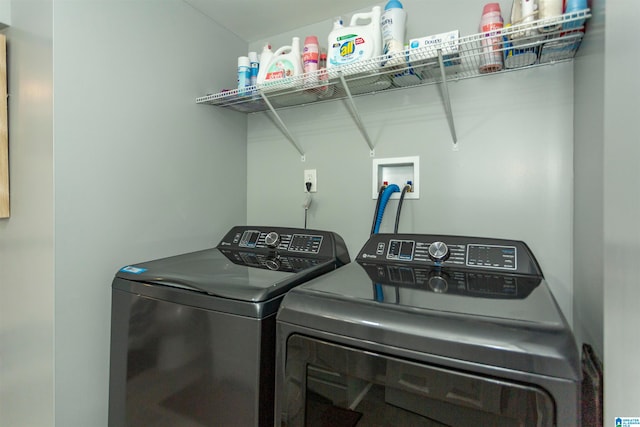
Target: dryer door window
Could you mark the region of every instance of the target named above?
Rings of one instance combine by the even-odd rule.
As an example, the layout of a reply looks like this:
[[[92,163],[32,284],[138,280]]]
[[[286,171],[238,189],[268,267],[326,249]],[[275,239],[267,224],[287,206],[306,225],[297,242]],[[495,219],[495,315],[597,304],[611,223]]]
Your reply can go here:
[[[537,387],[440,367],[418,363],[296,335],[288,339],[283,401],[281,406],[281,426],[321,426],[328,425],[345,427],[358,426],[453,426],[550,427],[554,425],[555,415],[552,398],[543,390]]]

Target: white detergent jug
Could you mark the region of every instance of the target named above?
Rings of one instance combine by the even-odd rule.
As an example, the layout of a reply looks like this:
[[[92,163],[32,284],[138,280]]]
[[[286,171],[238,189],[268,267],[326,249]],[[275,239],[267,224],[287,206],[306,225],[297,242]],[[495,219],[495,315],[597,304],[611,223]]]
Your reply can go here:
[[[334,28],[328,36],[327,69],[328,68],[352,64],[356,62],[370,59],[382,55],[381,29],[380,25],[381,15],[381,8],[378,6],[374,6],[371,12],[354,14],[351,19],[349,26],[342,26],[340,21],[334,22]],[[369,21],[369,24],[359,24],[360,21]]]
[[[297,37],[293,37],[291,46],[283,46],[278,49],[269,57],[268,52],[266,58],[261,57],[258,79],[258,84],[275,83],[279,82],[284,79],[291,78],[301,75],[303,70],[300,48],[300,39]],[[280,84],[278,88],[282,87]]]
[[[273,52],[270,45],[266,44],[263,48],[262,52],[259,58],[258,73],[257,80],[256,78],[256,83],[260,83],[264,81],[264,77],[266,73],[267,68],[270,63],[273,56]]]

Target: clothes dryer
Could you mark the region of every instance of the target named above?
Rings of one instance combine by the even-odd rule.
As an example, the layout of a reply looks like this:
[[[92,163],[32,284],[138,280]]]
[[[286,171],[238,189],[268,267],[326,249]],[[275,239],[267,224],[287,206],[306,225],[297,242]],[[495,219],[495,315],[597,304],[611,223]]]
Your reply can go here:
[[[360,251],[357,261],[331,274],[317,278],[289,292],[284,299],[277,317],[277,374],[276,425],[290,427],[323,425],[342,426],[467,426],[572,427],[581,425],[579,403],[581,371],[578,349],[571,331],[556,302],[531,251],[522,241],[456,236],[405,234],[374,234]]]

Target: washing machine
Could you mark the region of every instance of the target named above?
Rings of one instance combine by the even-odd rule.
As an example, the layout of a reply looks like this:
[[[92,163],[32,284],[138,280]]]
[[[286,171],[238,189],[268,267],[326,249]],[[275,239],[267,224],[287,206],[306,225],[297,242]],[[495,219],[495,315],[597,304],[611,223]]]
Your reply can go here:
[[[135,427],[272,426],[274,417],[275,315],[284,295],[294,287],[346,264],[350,261],[343,238],[329,231],[274,227],[237,226],[231,229],[214,248],[126,266],[118,271],[112,283],[112,305],[109,412],[109,427]]]
[[[290,427],[303,426],[410,426],[575,427],[580,425],[580,389],[582,375],[578,348],[569,326],[562,314],[530,249],[521,241],[460,236],[412,234],[374,234],[363,247],[354,262],[328,275],[317,278],[289,292],[284,299],[277,316],[277,374],[276,425]]]

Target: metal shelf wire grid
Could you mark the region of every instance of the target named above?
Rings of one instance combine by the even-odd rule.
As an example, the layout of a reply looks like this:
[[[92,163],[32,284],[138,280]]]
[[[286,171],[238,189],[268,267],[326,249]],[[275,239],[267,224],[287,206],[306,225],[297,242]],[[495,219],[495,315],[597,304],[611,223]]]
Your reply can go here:
[[[380,56],[348,65],[326,69],[245,88],[226,91],[197,98],[195,103],[213,105],[247,113],[259,112],[275,108],[280,108],[338,99],[409,87],[441,83],[445,74],[447,82],[547,65],[573,59],[584,35],[584,21],[591,17],[589,9],[559,16],[506,27],[491,33],[480,33],[461,37],[447,44],[409,49],[399,54],[401,61],[394,61],[394,66],[381,66],[388,58]],[[493,54],[501,58],[501,66],[487,66]],[[487,53],[486,40],[495,40],[494,51]],[[443,58],[444,74],[440,67],[439,52]]]

